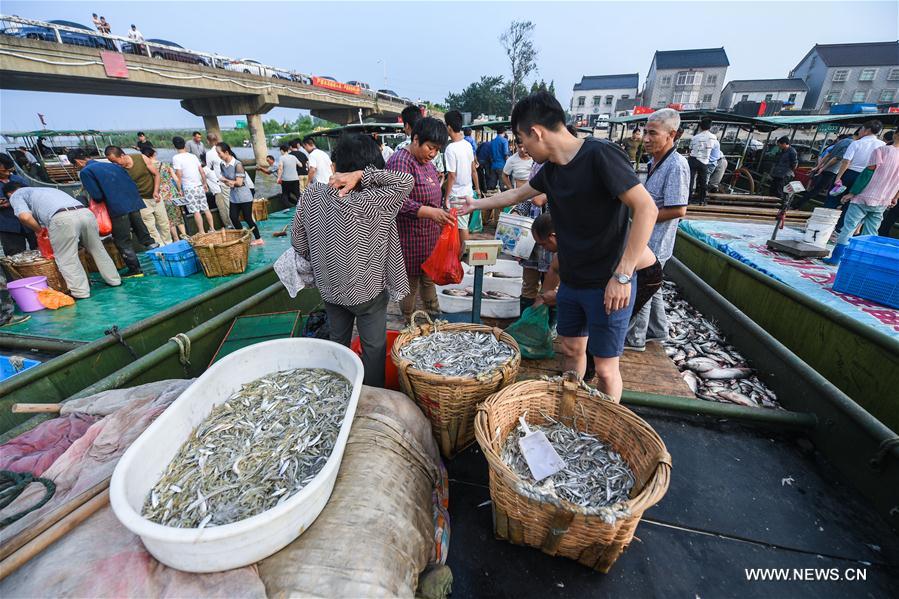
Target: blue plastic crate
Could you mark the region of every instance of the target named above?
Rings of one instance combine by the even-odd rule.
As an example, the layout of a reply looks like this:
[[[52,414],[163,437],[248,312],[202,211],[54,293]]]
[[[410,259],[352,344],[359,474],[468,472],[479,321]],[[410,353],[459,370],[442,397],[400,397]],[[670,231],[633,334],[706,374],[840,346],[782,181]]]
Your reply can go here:
[[[0,355],[0,381],[5,380],[17,374],[40,364],[40,361],[28,359],[22,359],[22,368],[16,369],[10,361],[10,356]]]
[[[182,240],[154,250],[147,252],[158,274],[162,276],[177,277],[186,277],[196,273],[201,269],[198,257],[188,241]]]
[[[852,295],[894,308],[899,309],[899,240],[874,236],[866,236],[852,239],[841,261],[833,287],[834,291]]]

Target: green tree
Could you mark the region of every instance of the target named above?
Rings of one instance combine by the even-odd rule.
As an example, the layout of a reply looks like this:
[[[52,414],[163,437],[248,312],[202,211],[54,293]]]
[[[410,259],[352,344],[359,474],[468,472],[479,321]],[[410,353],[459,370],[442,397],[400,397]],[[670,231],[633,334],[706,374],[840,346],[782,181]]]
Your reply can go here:
[[[513,107],[519,97],[518,93],[523,86],[525,79],[536,70],[536,61],[538,53],[532,39],[535,26],[531,21],[513,21],[505,32],[500,36],[499,40],[507,56],[510,66],[510,103]]]
[[[475,116],[482,114],[507,115],[510,111],[510,105],[507,86],[503,76],[492,76],[484,75],[478,81],[471,83],[458,94],[452,93],[448,94],[445,100],[445,104],[449,108],[471,113]]]

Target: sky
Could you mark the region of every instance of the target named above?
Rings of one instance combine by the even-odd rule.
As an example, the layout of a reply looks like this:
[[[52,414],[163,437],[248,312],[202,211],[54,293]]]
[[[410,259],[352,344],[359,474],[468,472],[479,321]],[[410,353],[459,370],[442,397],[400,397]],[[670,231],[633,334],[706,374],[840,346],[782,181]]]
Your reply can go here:
[[[124,35],[133,22],[146,36],[172,40],[187,48],[242,58],[248,58],[313,75],[330,75],[341,81],[363,80],[375,88],[389,87],[403,96],[440,101],[484,75],[508,75],[508,61],[497,38],[513,19],[532,21],[536,26],[534,40],[539,52],[537,77],[554,81],[560,102],[567,107],[573,86],[582,76],[639,72],[641,89],[655,50],[724,47],[731,62],[726,79],[784,78],[814,44],[899,40],[897,1],[735,2],[527,2],[341,2],[187,1],[50,2],[3,0],[0,12],[40,20],[63,19],[90,25],[92,11],[107,17],[114,34]],[[0,89],[0,131],[40,128],[36,113],[45,114],[50,128],[138,129],[202,126],[202,120],[182,109],[177,101],[20,91]],[[275,108],[264,118],[295,119],[301,111]],[[221,126],[233,126],[236,117],[221,117]]]

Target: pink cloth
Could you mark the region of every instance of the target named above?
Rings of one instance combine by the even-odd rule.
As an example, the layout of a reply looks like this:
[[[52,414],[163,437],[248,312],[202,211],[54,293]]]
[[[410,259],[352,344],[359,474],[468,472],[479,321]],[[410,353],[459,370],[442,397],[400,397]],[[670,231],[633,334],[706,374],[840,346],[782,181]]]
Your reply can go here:
[[[81,413],[74,413],[44,422],[0,446],[0,470],[8,470],[22,473],[29,472],[39,477],[46,470],[78,439],[83,436],[90,426],[100,418]]]
[[[877,167],[867,186],[857,195],[852,198],[850,202],[874,206],[884,206],[889,204],[899,191],[899,149],[896,145],[880,146],[872,152],[869,164]]]

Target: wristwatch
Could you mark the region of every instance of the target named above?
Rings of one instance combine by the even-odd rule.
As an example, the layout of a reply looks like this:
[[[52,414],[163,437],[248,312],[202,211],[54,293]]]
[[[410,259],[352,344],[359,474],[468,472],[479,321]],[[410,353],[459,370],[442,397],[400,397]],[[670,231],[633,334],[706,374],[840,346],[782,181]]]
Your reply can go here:
[[[631,283],[632,279],[632,275],[630,275],[619,273],[613,273],[613,278],[619,283],[623,285]]]

